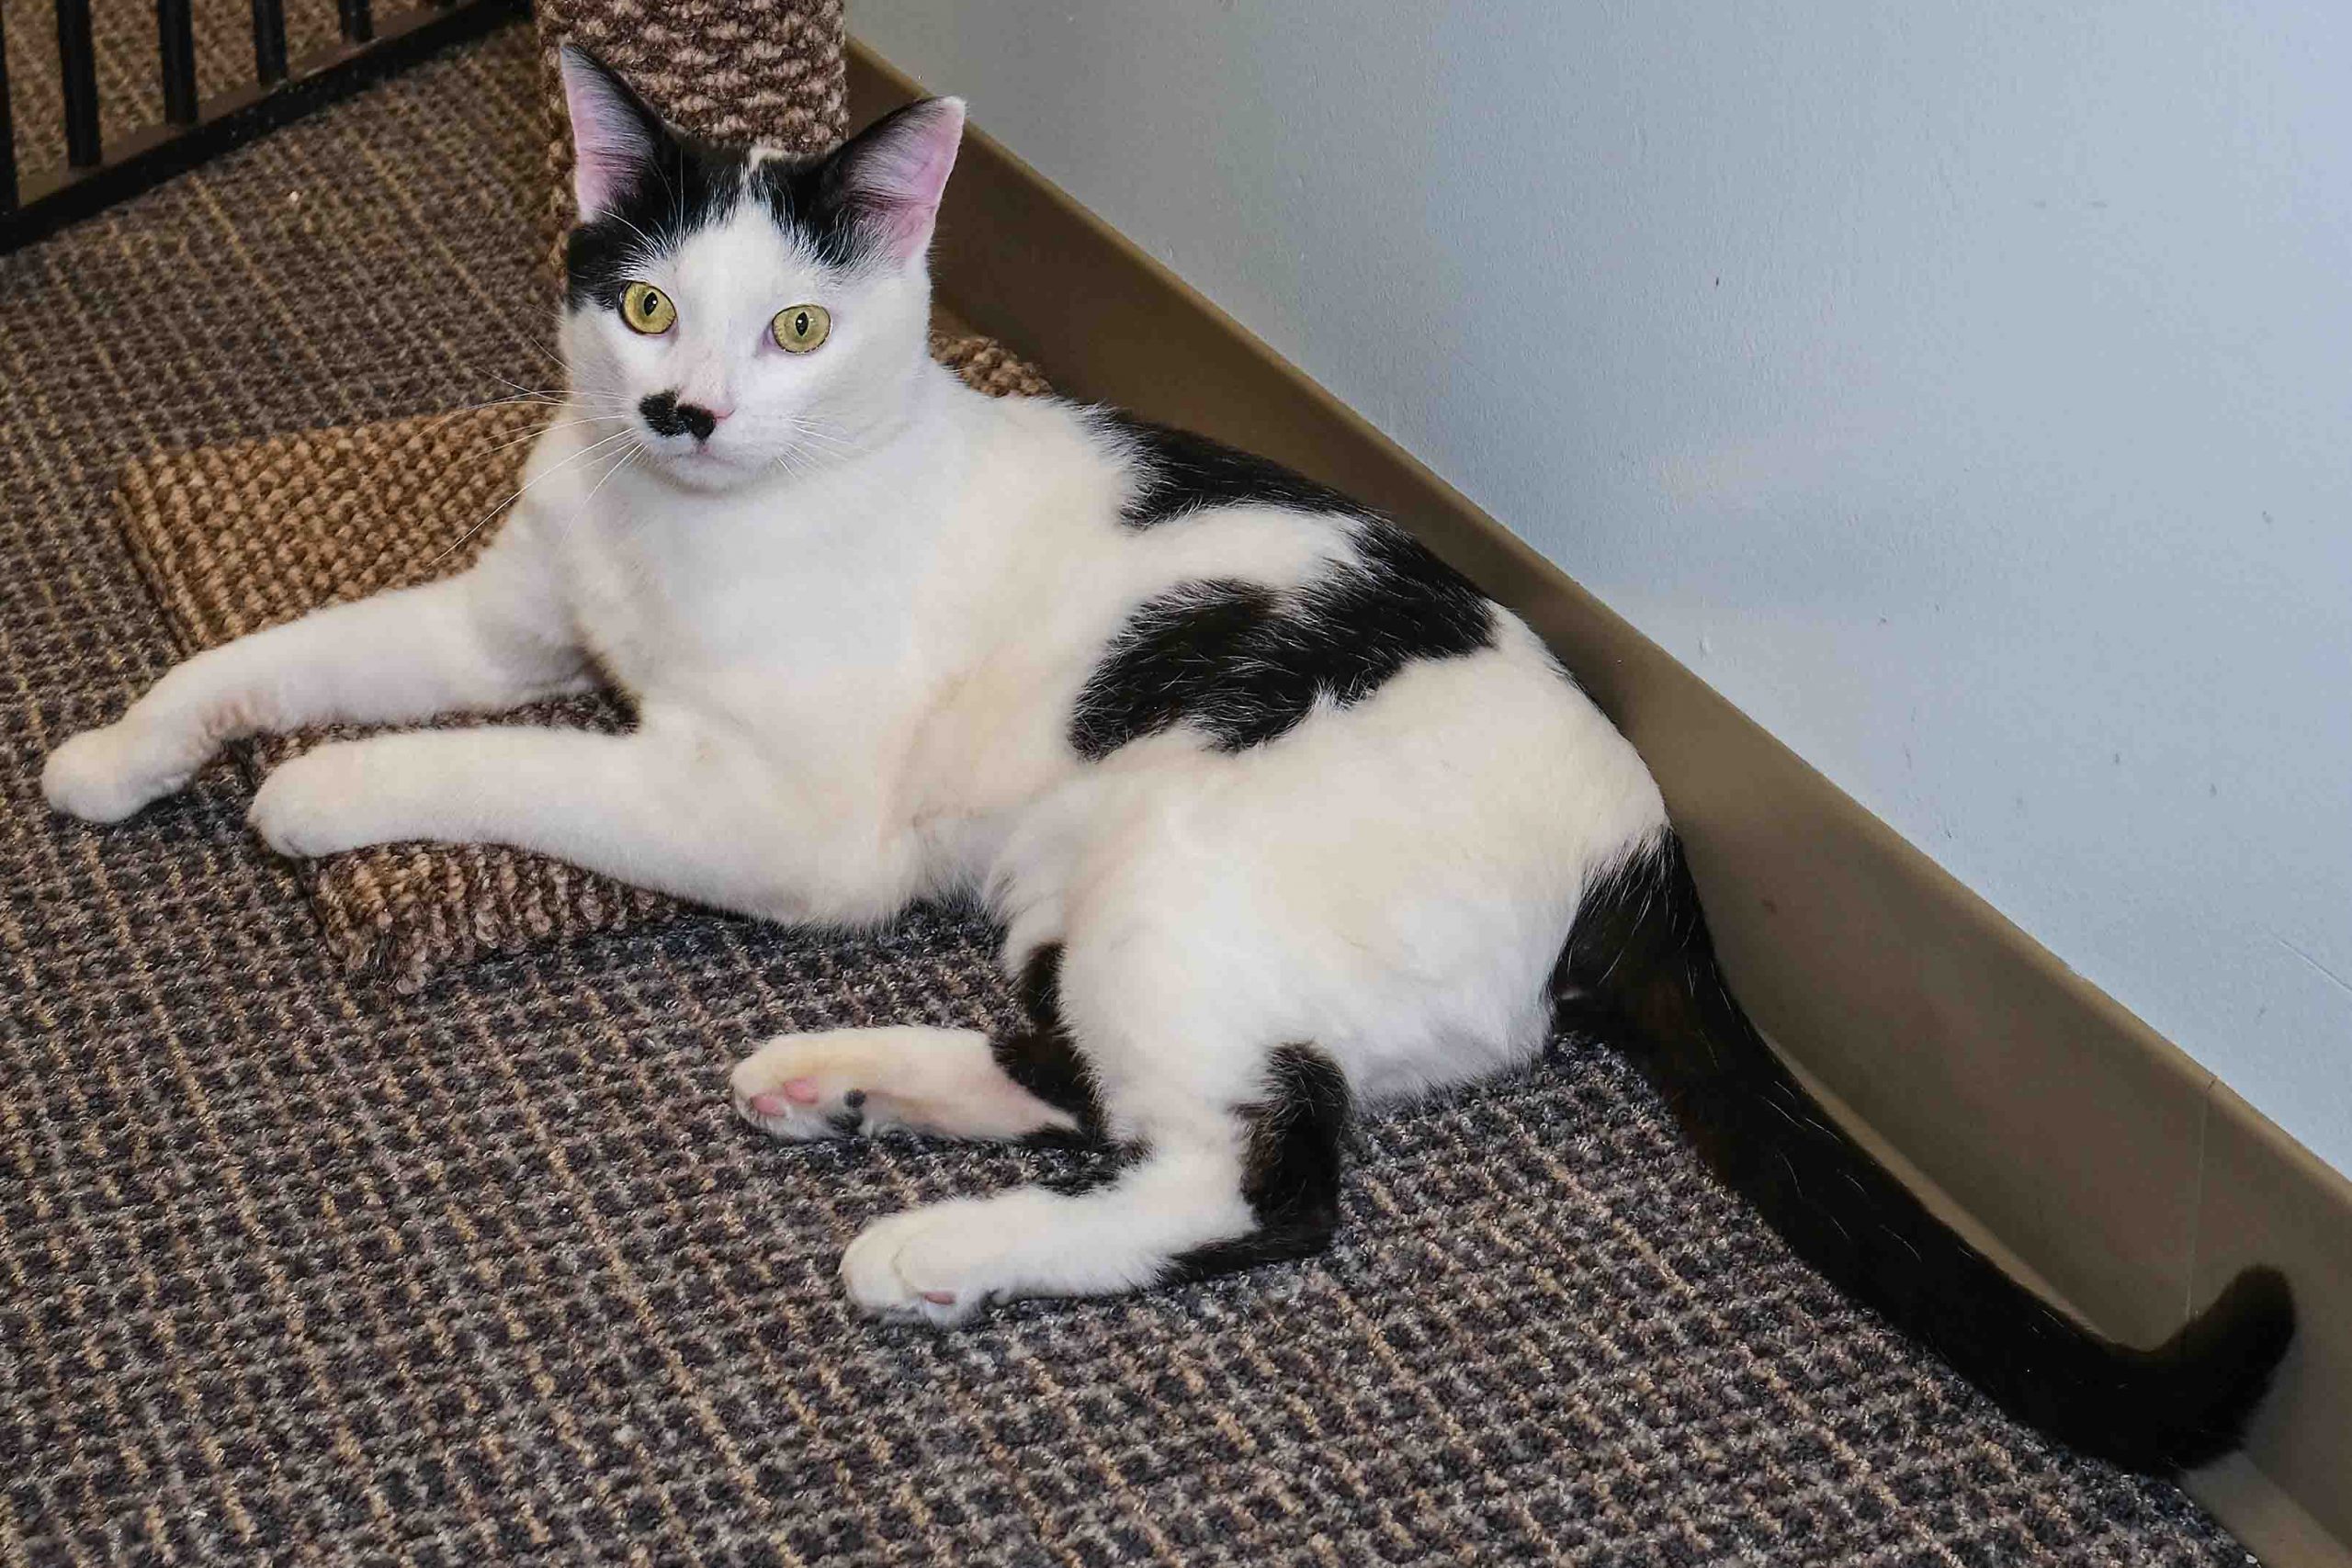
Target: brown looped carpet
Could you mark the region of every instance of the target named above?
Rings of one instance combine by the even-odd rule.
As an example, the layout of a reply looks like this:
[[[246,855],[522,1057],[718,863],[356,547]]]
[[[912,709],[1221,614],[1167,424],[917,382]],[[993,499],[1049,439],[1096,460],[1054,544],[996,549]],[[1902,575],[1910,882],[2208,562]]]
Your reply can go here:
[[[0,1562],[1505,1563],[2222,1564],[2244,1557],[2181,1494],[2051,1450],[1809,1275],[1702,1174],[1643,1090],[1601,1051],[1577,1047],[1513,1082],[1373,1122],[1346,1189],[1342,1241],[1319,1261],[1125,1301],[1023,1304],[955,1337],[866,1325],[841,1308],[831,1269],[858,1224],[914,1200],[990,1189],[1067,1163],[1019,1151],[896,1142],[786,1148],[733,1122],[721,1087],[731,1059],[773,1031],[865,1022],[986,1021],[1008,1005],[978,924],[934,911],[865,938],[795,932],[700,915],[465,966],[413,996],[345,975],[320,945],[300,879],[244,833],[245,780],[227,767],[113,830],[55,819],[38,798],[39,760],[59,738],[117,714],[178,651],[108,518],[117,474],[144,455],[429,413],[503,396],[502,379],[535,379],[542,159],[533,40],[504,33],[0,264]]]

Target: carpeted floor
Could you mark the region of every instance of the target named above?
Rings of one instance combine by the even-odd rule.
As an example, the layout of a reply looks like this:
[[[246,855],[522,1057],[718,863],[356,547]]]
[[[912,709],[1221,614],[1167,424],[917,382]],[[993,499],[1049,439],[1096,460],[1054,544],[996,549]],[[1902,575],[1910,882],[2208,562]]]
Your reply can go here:
[[[1626,1072],[1586,1047],[1530,1077],[1371,1124],[1340,1247],[1325,1260],[1129,1301],[1024,1304],[952,1337],[853,1319],[833,1289],[837,1252],[862,1222],[917,1199],[1002,1186],[1059,1156],[905,1143],[786,1148],[735,1123],[721,1091],[727,1066],[768,1032],[838,1023],[986,1020],[1006,1007],[981,929],[932,915],[870,940],[803,935],[710,918],[470,969],[409,998],[338,975],[293,878],[242,830],[243,792],[225,769],[121,829],[96,832],[51,818],[35,787],[41,754],[162,673],[167,638],[103,518],[115,468],[148,449],[457,406],[542,379],[529,40],[508,32],[0,264],[0,1561],[874,1562],[2213,1563],[2245,1560],[2181,1495],[2051,1451],[1810,1277],[1703,1177]]]

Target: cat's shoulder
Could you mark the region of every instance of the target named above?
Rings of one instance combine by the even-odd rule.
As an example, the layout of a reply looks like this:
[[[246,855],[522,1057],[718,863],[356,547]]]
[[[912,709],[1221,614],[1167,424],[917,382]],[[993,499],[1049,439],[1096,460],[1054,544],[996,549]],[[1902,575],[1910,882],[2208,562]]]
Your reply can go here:
[[[967,412],[980,421],[989,446],[1038,470],[1082,474],[1111,491],[1117,521],[1127,533],[1146,533],[1171,521],[1230,508],[1265,509],[1331,519],[1362,520],[1373,517],[1372,510],[1344,493],[1272,459],[1184,427],[1156,421],[1117,407],[1045,396],[970,400]]]
[[[1368,509],[1344,493],[1270,458],[1189,429],[1153,421],[1115,407],[1097,406],[1078,412],[1097,446],[1124,469],[1128,482],[1120,517],[1128,527],[1142,530],[1201,512],[1231,506],[1270,507],[1291,513],[1355,518],[1368,515]]]

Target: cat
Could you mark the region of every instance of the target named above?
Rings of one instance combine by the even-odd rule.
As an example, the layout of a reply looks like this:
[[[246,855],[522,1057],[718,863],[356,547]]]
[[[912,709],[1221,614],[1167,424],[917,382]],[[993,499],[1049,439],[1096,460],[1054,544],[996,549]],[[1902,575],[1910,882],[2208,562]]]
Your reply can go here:
[[[1566,1015],[1630,1055],[1717,1172],[1833,1281],[1927,1341],[2010,1412],[2082,1450],[2156,1472],[2230,1450],[2293,1331],[2292,1299],[2275,1270],[2249,1269],[2165,1347],[2141,1352],[2093,1336],[2001,1274],[1838,1129],[1759,1038],[1724,983],[1679,842],[1645,762],[1531,633],[1389,520],[1265,459],[1109,410],[971,392],[927,357],[930,240],[965,122],[958,100],[916,102],[819,160],[696,142],[579,49],[560,69],[578,154],[560,335],[571,390],[528,459],[522,494],[477,564],[447,580],[322,611],[197,656],[171,671],[117,723],[69,739],[46,763],[44,793],[61,811],[111,823],[180,785],[227,739],[263,731],[498,711],[609,679],[633,696],[640,720],[626,736],[491,725],[324,744],[275,771],[250,807],[261,839],[292,857],[410,840],[508,843],[717,908],[786,922],[877,923],[920,899],[977,895],[1004,924],[1003,957],[1033,1021],[1006,1038],[945,1027],[840,1030],[772,1039],[733,1070],[734,1109],[768,1134],[818,1140],[893,1128],[951,1138],[1087,1138],[1118,1151],[1092,1182],[929,1204],[875,1223],[842,1258],[845,1293],[867,1312],[948,1326],[1008,1296],[1117,1293],[1318,1251],[1333,1237],[1351,1112],[1498,1075],[1535,1059]]]

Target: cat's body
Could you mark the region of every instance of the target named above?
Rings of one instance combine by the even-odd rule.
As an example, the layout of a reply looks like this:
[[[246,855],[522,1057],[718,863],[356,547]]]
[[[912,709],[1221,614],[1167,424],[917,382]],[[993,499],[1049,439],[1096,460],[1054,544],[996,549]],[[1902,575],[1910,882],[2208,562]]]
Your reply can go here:
[[[545,585],[598,663],[637,699],[646,734],[741,782],[741,830],[716,868],[683,863],[660,882],[684,896],[787,921],[875,921],[921,897],[979,893],[1008,924],[1013,966],[1046,942],[1063,943],[1066,993],[1091,968],[1098,940],[1151,945],[1174,976],[1217,975],[1216,1005],[1242,1018],[1178,1021],[1163,998],[1172,1036],[1144,1054],[1189,1059],[1235,1054],[1241,1086],[1271,1042],[1315,1041],[1362,1094],[1378,1096],[1480,1076],[1532,1055],[1548,1032],[1550,975],[1584,882],[1663,831],[1663,806],[1642,763],[1519,621],[1483,603],[1388,527],[1354,513],[1227,503],[1138,524],[1126,515],[1166,437],[1049,400],[989,400],[928,367],[907,435],[814,475],[701,501],[690,531],[652,514],[676,504],[662,479],[622,470],[605,480],[558,439],[539,453],[540,495],[498,547],[533,556],[514,578]],[[1310,645],[1263,664],[1276,686],[1258,704],[1229,691],[1236,723],[1298,718],[1281,744],[1224,745],[1178,692],[1157,712],[1139,682],[1100,682],[1107,659],[1168,596],[1207,595],[1176,613],[1183,659],[1218,660],[1199,627],[1243,588],[1295,607],[1311,590],[1401,575],[1367,563],[1357,540],[1369,529],[1428,577],[1396,592],[1453,598],[1484,642],[1459,654],[1410,659],[1355,702],[1316,688]],[[1301,612],[1296,643],[1360,641],[1363,629]]]
[[[563,333],[573,392],[530,459],[523,498],[479,564],[447,581],[324,612],[190,660],[116,724],[61,748],[44,780],[60,807],[110,821],[181,783],[226,737],[336,719],[390,721],[503,708],[605,675],[631,694],[640,722],[627,737],[486,726],[319,748],[269,778],[252,816],[273,847],[306,855],[405,838],[508,842],[713,905],[787,921],[874,922],[927,897],[977,895],[1000,916],[1034,1023],[1007,1040],[954,1030],[882,1029],[778,1038],[736,1069],[737,1108],[769,1133],[822,1138],[893,1124],[951,1136],[1096,1136],[1125,1153],[1085,1191],[1023,1190],[896,1215],[859,1236],[842,1263],[849,1294],[870,1310],[953,1323],[1012,1293],[1100,1293],[1317,1249],[1331,1235],[1349,1107],[1489,1076],[1536,1055],[1561,1005],[1579,1007],[1634,1050],[1714,1165],[1819,1266],[1937,1344],[2015,1411],[2125,1461],[2162,1468],[2226,1448],[2285,1343],[2292,1314],[2276,1275],[2250,1274],[2173,1347],[2134,1353],[2092,1337],[2003,1278],[1826,1122],[1764,1046],[1724,987],[1658,793],[1639,758],[1529,632],[1392,525],[1294,474],[1197,438],[1048,399],[989,400],[927,360],[925,243],[962,120],[956,105],[919,105],[824,164],[800,164],[679,142],[597,67],[569,61],[582,207]]]

